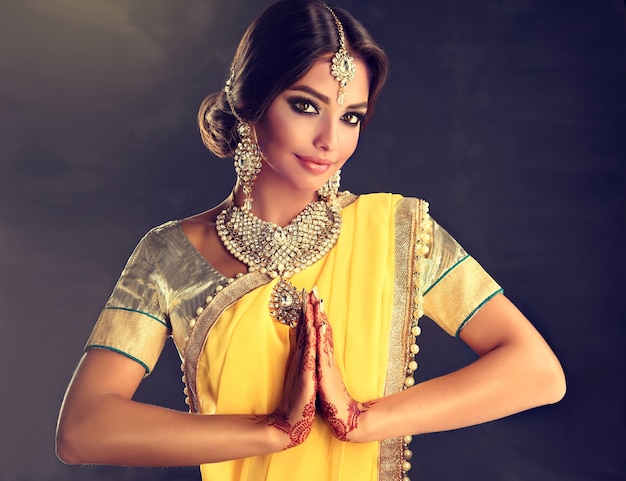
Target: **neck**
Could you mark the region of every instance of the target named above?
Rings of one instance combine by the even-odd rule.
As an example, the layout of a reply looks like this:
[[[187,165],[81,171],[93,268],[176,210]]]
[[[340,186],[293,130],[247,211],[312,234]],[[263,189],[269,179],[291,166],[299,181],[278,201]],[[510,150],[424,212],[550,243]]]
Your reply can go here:
[[[255,182],[252,188],[252,213],[257,217],[265,221],[284,227],[290,223],[307,205],[318,200],[317,192],[295,190],[275,185],[269,186],[262,182]],[[235,198],[235,204],[240,206],[243,205],[244,195],[241,187],[238,183],[234,188]]]

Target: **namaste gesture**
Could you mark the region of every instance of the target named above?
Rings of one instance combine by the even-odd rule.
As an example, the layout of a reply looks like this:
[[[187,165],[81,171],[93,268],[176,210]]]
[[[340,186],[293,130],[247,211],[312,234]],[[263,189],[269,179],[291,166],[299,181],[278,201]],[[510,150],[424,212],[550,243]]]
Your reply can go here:
[[[321,416],[335,437],[343,441],[359,442],[361,416],[372,406],[373,402],[361,403],[353,399],[348,392],[335,363],[332,329],[321,302],[314,289],[311,293],[303,293],[303,312],[302,319],[293,331],[292,351],[289,359],[284,389],[285,395],[279,407],[271,415],[258,417],[260,422],[274,427],[285,435],[285,449],[301,444],[311,431],[315,415]]]
[[[148,232],[136,247],[97,320],[63,402],[56,435],[57,454],[65,463],[134,466],[200,466],[204,481],[284,480],[286,476],[301,481],[369,481],[385,478],[387,469],[398,473],[397,479],[407,479],[411,464],[410,435],[446,431],[486,422],[563,398],[566,382],[558,358],[524,315],[503,294],[499,284],[433,219],[426,219],[427,201],[388,193],[354,195],[340,190],[340,172],[357,148],[363,127],[370,121],[388,72],[388,57],[359,21],[343,8],[332,9],[320,0],[279,0],[267,8],[245,31],[234,57],[226,85],[205,96],[198,113],[198,126],[203,142],[216,157],[233,157],[236,179],[231,195],[218,205],[187,218],[163,224]],[[434,322],[476,352],[476,360],[452,372],[416,383],[413,376],[417,346],[412,342],[423,309]],[[183,388],[192,412],[168,409],[134,399],[140,383],[152,371],[168,338],[172,338],[183,360]],[[301,279],[324,278],[345,292],[335,291],[330,321],[315,290],[302,293],[302,309],[298,309],[298,293],[288,281],[301,272]],[[368,380],[351,377],[359,346],[368,345]],[[354,445],[396,438],[397,449]],[[395,315],[394,305],[406,298],[407,320]],[[259,345],[254,369],[246,369],[251,345]],[[278,328],[291,340],[264,335]],[[268,296],[269,284],[260,281],[265,275],[277,280]],[[362,328],[356,337],[349,328],[356,320]],[[207,177],[218,188],[216,171]],[[404,332],[398,324],[403,321],[412,327]],[[339,348],[335,359],[333,329]],[[379,161],[396,162],[392,156]]]

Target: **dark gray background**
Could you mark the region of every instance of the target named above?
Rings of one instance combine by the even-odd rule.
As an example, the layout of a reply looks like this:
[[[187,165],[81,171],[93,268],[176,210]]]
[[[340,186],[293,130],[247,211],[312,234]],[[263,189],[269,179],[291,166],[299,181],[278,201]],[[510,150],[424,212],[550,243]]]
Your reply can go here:
[[[392,70],[372,124],[365,130],[359,149],[344,171],[344,186],[354,192],[391,191],[429,199],[432,214],[486,267],[550,342],[565,367],[570,389],[563,402],[474,428],[415,438],[413,480],[596,481],[626,479],[624,325],[626,190],[626,10],[622,0],[467,0],[366,1],[340,1],[368,27],[390,55]],[[258,0],[17,0],[0,3],[0,357],[2,396],[0,418],[0,481],[121,480],[198,480],[197,467],[181,470],[65,467],[53,455],[55,419],[64,391],[90,329],[135,243],[151,226],[209,208],[229,193],[234,177],[229,160],[216,160],[202,147],[195,125],[196,109],[204,95],[222,87],[236,44],[246,26],[270,2]],[[424,321],[419,380],[453,369],[473,358],[464,346]],[[179,365],[170,345],[153,374],[140,389],[141,400],[183,408]]]

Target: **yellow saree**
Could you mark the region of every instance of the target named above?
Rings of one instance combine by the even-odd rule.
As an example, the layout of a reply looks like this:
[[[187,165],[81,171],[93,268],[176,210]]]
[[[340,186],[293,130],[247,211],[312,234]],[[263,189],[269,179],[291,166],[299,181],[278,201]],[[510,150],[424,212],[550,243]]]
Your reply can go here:
[[[342,231],[336,246],[321,260],[289,280],[297,287],[309,291],[316,285],[325,306],[335,337],[335,353],[339,369],[350,393],[358,400],[370,400],[384,395],[388,355],[388,344],[394,288],[394,210],[400,197],[385,196],[385,202],[372,196],[352,203],[343,209]],[[276,279],[256,287],[247,275],[218,292],[213,302],[225,305],[222,312],[210,312],[200,317],[188,345],[190,355],[185,354],[186,364],[197,363],[195,390],[198,411],[205,414],[246,413],[259,414],[273,412],[282,397],[283,380],[290,348],[289,327],[276,322],[269,316],[268,301]],[[248,480],[283,479],[314,480],[345,479],[378,480],[378,443],[359,444],[340,442],[334,438],[324,423],[318,417],[311,434],[301,446],[276,454],[202,466],[203,480]],[[191,352],[197,345],[203,344],[196,362]],[[269,280],[264,275],[260,282]]]
[[[341,197],[343,224],[337,244],[318,262],[289,279],[297,288],[309,291],[316,285],[333,329],[336,362],[350,395],[362,402],[400,391],[404,386],[410,347],[414,340],[409,329],[421,314],[422,296],[424,312],[454,336],[481,305],[502,290],[462,248],[436,223],[430,222],[428,231],[424,231],[425,202],[388,193]],[[86,348],[98,347],[116,350],[142,363],[148,372],[153,368],[165,338],[171,334],[181,355],[191,411],[203,414],[265,414],[274,411],[282,396],[283,380],[290,349],[289,327],[272,320],[267,303],[276,281],[257,271],[229,282],[206,263],[187,241],[178,223],[168,223],[150,232],[138,246],[99,319]],[[280,453],[200,466],[204,481],[319,480],[399,481],[402,477],[402,438],[362,444],[337,441],[319,417],[304,444]],[[426,260],[417,264],[415,254],[423,244],[431,248]]]

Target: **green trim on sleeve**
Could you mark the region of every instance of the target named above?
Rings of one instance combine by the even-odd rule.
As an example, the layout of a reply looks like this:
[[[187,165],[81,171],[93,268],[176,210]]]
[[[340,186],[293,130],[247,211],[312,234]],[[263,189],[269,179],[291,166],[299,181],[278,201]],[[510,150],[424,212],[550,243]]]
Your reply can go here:
[[[146,312],[139,310],[123,307],[113,306],[109,306],[104,308],[106,309],[104,310],[122,310],[142,314],[155,320],[163,325],[169,329],[171,326],[167,322],[160,319]]]
[[[462,322],[455,333],[455,337],[458,337],[463,327],[468,323],[475,313],[479,310],[490,300],[497,295],[502,293],[505,291],[501,288],[490,295],[477,306]]]
[[[92,344],[85,347],[85,352],[93,348],[104,349],[121,354],[143,366],[147,374],[145,375],[150,374],[150,370],[148,366],[143,362],[137,358],[121,350],[105,345]]]
[[[432,289],[441,281],[453,270],[460,264],[470,258],[470,257],[469,253],[462,258],[453,264],[453,265],[443,272],[441,276],[427,289],[425,291],[423,295],[425,295]]]

